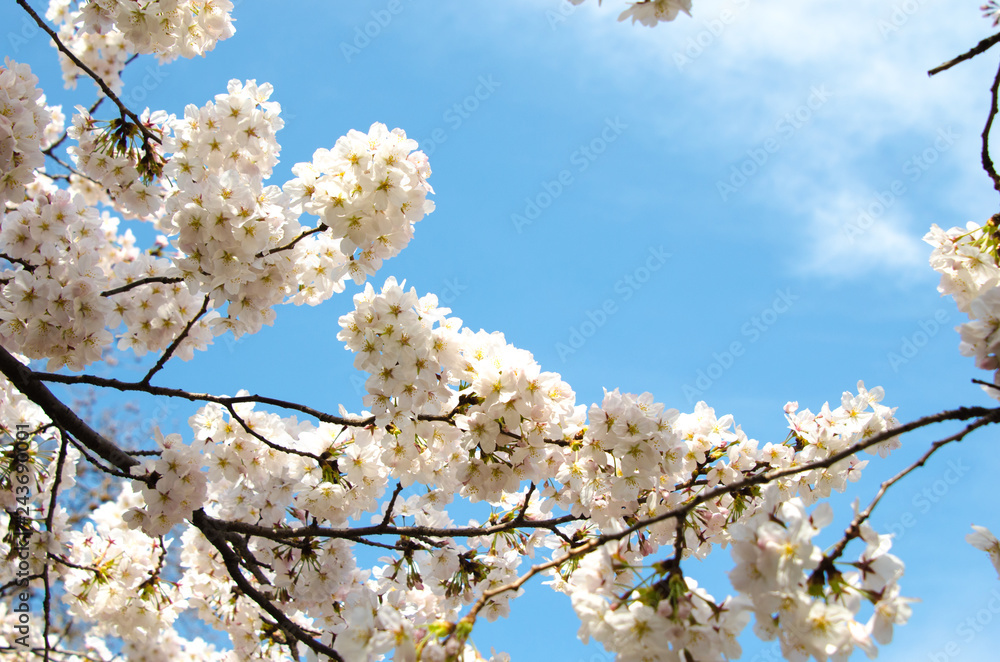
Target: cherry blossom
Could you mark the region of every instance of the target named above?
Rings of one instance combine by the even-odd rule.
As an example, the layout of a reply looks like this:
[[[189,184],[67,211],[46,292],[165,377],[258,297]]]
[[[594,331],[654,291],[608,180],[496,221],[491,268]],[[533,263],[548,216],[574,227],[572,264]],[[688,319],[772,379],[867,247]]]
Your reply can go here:
[[[376,122],[315,150],[284,185],[272,182],[285,121],[270,83],[235,79],[211,99],[189,102],[181,116],[119,108],[109,118],[79,105],[68,120],[60,107],[49,107],[28,66],[8,59],[0,70],[0,431],[11,450],[2,454],[0,527],[13,533],[0,541],[0,554],[19,562],[0,566],[0,587],[26,587],[44,597],[46,626],[58,608],[86,631],[66,660],[286,660],[306,651],[314,660],[509,660],[504,652],[478,650],[472,637],[477,621],[506,618],[535,574],[570,600],[584,641],[595,640],[619,660],[712,661],[738,659],[747,626],[761,639],[778,641],[786,660],[845,660],[858,648],[873,658],[913,613],[891,537],[874,529],[868,519],[885,490],[942,446],[998,419],[995,410],[957,410],[901,426],[881,387],[857,386],[813,410],[791,401],[775,414],[788,422],[785,439],[754,439],[734,418],[702,402],[683,412],[649,394],[605,389],[599,403],[579,402],[571,386],[498,331],[472,330],[436,297],[378,272],[413,239],[416,225],[435,209],[429,160],[404,130]],[[337,337],[366,376],[359,412],[331,412],[242,391],[228,397],[157,385],[152,380],[172,357],[189,360],[224,333],[239,337],[276,322],[280,303],[317,305],[345,291],[348,279],[362,287],[338,322]],[[229,0],[51,0],[47,17],[56,24],[66,83],[92,75],[115,104],[129,54],[155,54],[163,61],[203,54],[234,33]],[[994,220],[927,234],[940,287],[967,315],[958,349],[1000,380],[1000,241]],[[73,412],[46,385],[60,381],[196,403],[183,433],[150,428],[140,449],[129,449]],[[974,421],[888,482],[831,545],[834,511],[827,500],[899,448],[901,432],[951,419]],[[132,383],[95,373],[113,349],[157,357],[146,376]],[[652,26],[692,10],[687,0],[634,1],[618,18]],[[691,575],[693,566],[721,549],[731,562],[728,595],[713,596]],[[976,525],[967,539],[1000,569],[1000,543],[987,529]],[[19,646],[17,614],[0,602],[0,646]],[[229,635],[226,650],[183,634],[192,620]],[[94,509],[69,509],[95,482],[92,471],[112,484]],[[22,644],[44,658],[61,639],[35,628]],[[66,140],[67,176],[47,173],[45,151]],[[158,234],[148,247],[138,244],[134,227]]]

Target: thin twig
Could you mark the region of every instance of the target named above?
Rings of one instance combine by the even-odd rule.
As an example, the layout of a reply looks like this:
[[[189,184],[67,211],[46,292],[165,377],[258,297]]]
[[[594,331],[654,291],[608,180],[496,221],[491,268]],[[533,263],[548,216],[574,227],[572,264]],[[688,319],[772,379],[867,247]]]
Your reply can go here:
[[[828,467],[861,451],[909,431],[947,420],[967,420],[971,418],[982,418],[977,423],[984,425],[997,422],[1000,418],[1000,409],[991,409],[980,407],[962,408],[929,416],[875,435],[825,459],[772,473],[765,472],[703,493],[686,503],[654,517],[641,521],[619,532],[600,535],[591,539],[561,556],[534,566],[524,575],[509,583],[484,591],[473,605],[469,612],[462,620],[472,625],[483,607],[494,597],[508,591],[516,591],[531,578],[551,568],[559,566],[573,558],[587,554],[605,544],[623,539],[637,531],[664,520],[683,518],[698,505],[714,498],[752,486],[771,482],[780,478]]]
[[[928,76],[933,76],[950,68],[966,60],[968,60],[984,52],[1000,41],[1000,32],[983,40],[969,51],[928,71]]]
[[[889,488],[910,473],[923,466],[934,453],[947,444],[960,441],[974,430],[994,422],[992,418],[984,417],[975,421],[956,434],[933,443],[930,448],[915,462],[891,478],[881,483],[880,488],[874,498],[865,509],[856,515],[846,530],[843,538],[826,554],[812,574],[809,581],[810,584],[821,581],[824,573],[828,575],[834,571],[834,563],[843,553],[848,543],[861,535],[861,526],[871,515],[875,508],[887,492]]]
[[[1000,89],[1000,67],[998,67],[991,90],[991,107],[985,127],[982,134],[982,164],[988,175],[992,181],[995,189],[1000,191],[1000,177],[995,168],[989,153],[988,141],[992,125],[998,111],[998,89]]]
[[[231,578],[244,593],[266,612],[290,635],[316,652],[325,655],[338,662],[344,662],[343,658],[332,648],[318,641],[305,632],[303,628],[290,619],[263,594],[254,587],[242,574],[237,554],[230,548],[222,531],[214,526],[214,521],[205,514],[200,508],[192,514],[192,522],[219,552]]]
[[[181,282],[185,281],[183,277],[162,276],[151,276],[145,278],[139,279],[115,288],[102,292],[100,296],[108,297],[134,289],[143,285],[155,283],[164,283],[168,284]]]
[[[147,373],[140,383],[143,384],[148,384],[153,376],[160,370],[161,370],[179,346],[188,335],[196,322],[207,312],[210,296],[205,295],[202,306],[195,316],[191,319],[180,333],[167,348],[156,363]]]
[[[139,461],[129,455],[115,444],[111,442],[95,431],[60,400],[53,395],[35,372],[22,364],[0,345],[0,370],[16,389],[41,408],[49,419],[67,431],[88,448],[105,460],[124,472],[128,472],[132,466],[138,465]]]
[[[265,250],[258,253],[255,257],[259,258],[264,257],[293,248],[297,243],[306,237],[329,229],[324,223],[320,223],[317,227],[304,232],[292,240],[287,244],[271,249]]]
[[[16,258],[8,255],[4,253],[0,253],[0,258],[9,262],[13,264],[17,264],[23,267],[27,272],[33,272],[37,265],[34,265],[20,258]]]
[[[225,405],[233,419],[237,420],[246,432],[262,443],[277,451],[309,458],[318,462],[322,461],[320,457],[312,453],[297,450],[285,447],[270,441],[252,429],[236,411],[233,404],[229,403]]]
[[[488,526],[441,528],[415,525],[411,526],[380,525],[341,529],[312,525],[296,528],[276,528],[236,521],[213,520],[217,527],[230,531],[278,540],[306,537],[352,538],[358,536],[389,535],[412,537],[452,538],[469,537],[482,537],[518,528],[548,528],[583,519],[577,515],[565,515],[559,517],[543,520],[510,521]]]
[[[44,154],[51,156],[54,150],[58,148],[68,137],[68,130],[64,130],[60,138],[43,151]],[[88,115],[92,115],[99,107],[106,97],[100,95],[88,110]],[[135,58],[131,58],[125,63],[127,64]]]
[[[116,104],[123,118],[128,117],[142,133],[144,138],[144,149],[151,152],[152,148],[148,144],[149,140],[161,144],[161,139],[148,129],[136,114],[126,107],[100,76],[93,71],[76,56],[69,48],[64,45],[55,31],[27,4],[26,0],[15,0],[51,38],[58,49],[63,53],[79,68],[92,78],[104,94]]]
[[[88,453],[87,447],[70,437],[71,442],[91,464],[99,470],[109,475],[130,480],[135,479],[136,477],[117,469],[104,466],[104,465]]]
[[[398,481],[391,497],[381,524],[382,527],[388,527],[392,519],[392,513],[397,499],[403,488],[402,483]]]
[[[69,164],[64,162],[57,155],[46,153],[44,155],[51,159],[71,173],[88,180],[102,187],[103,189],[103,184],[95,179],[79,171]],[[46,176],[52,177],[53,176],[46,173]]]

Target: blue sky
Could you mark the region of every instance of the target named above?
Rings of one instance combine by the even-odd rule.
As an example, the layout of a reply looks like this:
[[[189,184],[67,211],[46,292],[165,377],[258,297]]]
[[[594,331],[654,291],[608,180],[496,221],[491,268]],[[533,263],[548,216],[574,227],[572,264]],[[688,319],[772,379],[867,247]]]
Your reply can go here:
[[[469,327],[499,330],[573,385],[580,403],[600,401],[603,388],[652,393],[668,406],[687,411],[701,398],[763,443],[786,436],[781,406],[791,399],[814,411],[863,379],[868,387],[881,385],[903,421],[955,406],[990,403],[970,378],[983,378],[959,352],[954,326],[964,321],[950,299],[940,298],[921,238],[933,222],[945,227],[984,220],[997,210],[995,195],[979,164],[980,141],[997,54],[992,52],[931,79],[925,72],[991,34],[976,2],[695,0],[693,15],[652,29],[615,22],[620,2],[572,8],[562,0],[300,2],[237,4],[237,34],[203,59],[175,62],[154,75],[155,61],[142,58],[127,69],[125,100],[180,114],[187,103],[204,104],[235,78],[272,82],[286,123],[274,184],[290,178],[290,167],[349,131],[379,121],[403,129],[429,152],[437,210],[418,224],[412,244],[380,272],[439,295]],[[891,491],[872,519],[877,529],[899,533],[894,549],[907,564],[903,593],[924,599],[880,660],[983,660],[1000,644],[990,602],[1000,589],[986,556],[963,543],[972,522],[1000,530],[989,451],[997,433],[987,430],[947,450]],[[218,393],[246,389],[335,411],[337,403],[360,410],[360,381],[337,337],[337,318],[351,308],[352,289],[317,308],[281,308],[275,326],[235,344],[224,340],[189,364],[170,365],[159,383]],[[601,649],[579,645],[569,601],[535,582],[506,622],[476,629],[480,648],[507,650],[515,660],[604,660]],[[27,32],[13,2],[0,7],[4,54],[32,64],[51,102],[90,104],[92,85],[64,93],[47,39]],[[845,524],[851,499],[871,500],[878,484],[918,456],[932,437],[915,435],[891,459],[870,462],[865,478],[834,504]],[[712,562],[689,570],[717,596],[727,593],[728,550],[719,550]],[[744,659],[764,662],[769,647],[747,636]],[[173,404],[166,417],[182,423],[189,411]]]

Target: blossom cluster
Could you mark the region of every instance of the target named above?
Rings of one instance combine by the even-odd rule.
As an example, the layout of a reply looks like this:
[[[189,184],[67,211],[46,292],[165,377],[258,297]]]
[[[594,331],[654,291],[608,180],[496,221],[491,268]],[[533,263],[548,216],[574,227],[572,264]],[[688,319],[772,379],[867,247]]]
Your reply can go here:
[[[139,528],[150,537],[162,536],[183,520],[191,517],[192,513],[203,505],[207,491],[207,478],[201,470],[203,450],[203,444],[184,445],[179,434],[164,436],[157,430],[155,435],[160,450],[157,457],[132,468],[133,475],[140,476],[144,479],[141,489],[145,508],[133,507],[125,513],[124,518],[131,528]]]
[[[906,621],[905,603],[881,603],[862,581],[844,589],[843,632],[851,635],[825,639],[829,633],[810,620],[808,614],[824,615],[832,596],[814,597],[803,571],[814,568],[822,555],[811,545],[803,546],[817,531],[803,527],[804,507],[857,479],[866,462],[849,456],[827,468],[808,471],[778,479],[757,490],[739,490],[707,500],[684,519],[663,517],[706,490],[739,483],[764,470],[783,470],[831,458],[866,437],[894,426],[893,410],[881,405],[881,389],[867,390],[859,383],[858,394],[844,393],[840,407],[815,414],[792,403],[785,407],[791,433],[786,443],[763,445],[746,437],[729,416],[719,418],[701,402],[692,414],[669,413],[659,430],[647,423],[643,432],[642,414],[627,407],[627,402],[642,403],[646,418],[663,409],[647,399],[608,393],[602,408],[592,406],[584,445],[592,438],[598,443],[591,452],[613,468],[595,472],[604,509],[629,516],[626,522],[661,520],[640,530],[638,545],[621,545],[584,559],[573,574],[555,581],[555,587],[569,594],[583,625],[580,636],[595,638],[623,659],[708,660],[739,658],[736,637],[754,612],[758,634],[768,640],[780,631],[783,648],[811,654],[819,660],[849,652],[855,645],[872,651],[874,639],[885,644],[882,621],[857,624],[852,617],[867,600],[877,613],[898,607],[898,624]],[[715,548],[732,544],[737,565],[731,576],[737,595],[719,602],[678,571],[680,560],[689,555],[704,559]],[[769,544],[776,553],[801,550],[813,565],[801,563],[797,571],[777,578],[772,557],[762,555]],[[785,598],[798,600],[799,607],[781,621],[776,604],[787,605]],[[650,564],[647,559],[663,548],[673,549],[673,557]],[[638,494],[621,489],[623,475],[643,486]],[[870,452],[888,452],[895,443],[890,442]],[[617,530],[613,520],[602,527],[604,531]],[[771,584],[748,582],[747,577],[765,579]],[[635,437],[645,437],[646,448]],[[888,537],[879,542],[887,549]]]
[[[205,405],[190,421],[194,439],[186,445],[178,435],[157,436],[160,455],[133,470],[138,481],[76,532],[62,531],[51,544],[70,562],[60,568],[73,613],[78,619],[104,618],[100,632],[134,641],[113,623],[151,634],[155,651],[199,649],[207,660],[218,653],[177,637],[171,626],[183,609],[194,610],[207,623],[229,633],[238,659],[282,659],[281,638],[267,636],[267,617],[248,595],[232,596],[232,580],[213,545],[189,525],[181,537],[182,574],[174,586],[159,576],[169,539],[147,546],[132,565],[122,567],[117,545],[141,545],[142,535],[167,536],[201,506],[208,516],[266,527],[343,527],[371,512],[372,526],[412,524],[441,532],[431,546],[418,537],[367,568],[359,564],[356,536],[311,537],[293,541],[254,535],[245,541],[249,571],[297,624],[319,632],[346,659],[377,659],[385,655],[432,660],[462,651],[465,660],[481,659],[468,641],[454,636],[463,611],[485,592],[516,580],[523,558],[541,553],[562,561],[553,573],[553,587],[569,595],[582,623],[581,636],[594,637],[622,659],[734,659],[740,655],[736,638],[755,614],[761,636],[778,636],[789,650],[808,651],[820,659],[887,641],[890,625],[905,622],[908,610],[895,585],[903,566],[886,553],[889,539],[864,528],[863,573],[832,573],[818,598],[808,575],[822,559],[810,540],[826,521],[822,510],[805,516],[805,507],[856,478],[864,463],[849,455],[828,468],[790,475],[754,489],[710,493],[771,470],[782,470],[825,459],[894,424],[893,411],[881,405],[881,389],[845,393],[836,409],[824,406],[817,415],[792,403],[785,409],[791,433],[785,443],[761,445],[701,402],[690,414],[666,408],[649,396],[607,392],[602,402],[584,408],[557,374],[543,372],[528,352],[508,345],[502,335],[467,330],[431,295],[421,297],[390,278],[378,293],[368,284],[342,322],[341,340],[357,353],[357,365],[368,372],[370,414],[314,424],[260,410],[251,402]],[[736,596],[717,601],[681,572],[681,561],[729,545],[734,548]],[[447,507],[456,495],[490,505],[488,519],[467,521],[465,527],[495,526],[518,519],[524,529],[458,539],[447,533],[455,525]],[[648,520],[652,522],[574,562],[570,547]],[[485,600],[481,614],[489,620],[506,616],[518,592],[510,589]],[[533,528],[531,524],[564,511],[573,519],[557,527]],[[865,625],[854,620],[863,603],[874,603],[875,614]],[[668,516],[693,499],[702,500],[683,517]],[[399,486],[390,499],[386,488],[394,479]]]
[[[113,340],[105,324],[113,305],[101,293],[109,284],[107,240],[101,216],[65,190],[55,189],[23,202],[4,216],[0,237],[0,251],[17,268],[4,270],[0,276],[3,286],[0,302],[0,334],[6,346],[31,358],[48,358],[50,369],[65,366],[79,370],[89,363],[100,360],[104,349]]]
[[[659,23],[673,21],[681,12],[690,15],[692,4],[691,0],[640,0],[636,2],[629,2],[630,6],[619,15],[618,20],[622,21],[631,18],[633,24],[638,23],[651,27],[655,26]],[[576,6],[582,4],[585,0],[567,0]]]
[[[933,247],[929,265],[941,274],[938,290],[942,296],[951,296],[960,311],[968,315],[969,321],[957,327],[961,338],[959,350],[962,355],[973,357],[978,368],[993,371],[993,387],[986,383],[983,390],[993,398],[1000,399],[1000,232],[998,228],[999,217],[995,216],[984,225],[969,222],[965,228],[954,227],[945,231],[935,224],[923,239]],[[974,532],[965,537],[968,543],[988,553],[995,568],[1000,574],[1000,544],[995,536],[985,527],[973,525]],[[981,8],[988,13],[996,9],[995,2]]]
[[[0,206],[10,202],[17,204],[24,199],[25,187],[35,180],[34,170],[44,165],[44,157],[41,150],[45,141],[45,131],[50,122],[51,116],[45,105],[43,92],[37,86],[38,80],[27,64],[17,63],[6,57],[0,71]]]
[[[542,372],[530,353],[507,344],[502,334],[462,329],[459,319],[445,317],[450,310],[438,307],[434,295],[418,298],[414,290],[407,292],[391,277],[378,295],[370,285],[355,298],[355,312],[341,317],[339,338],[357,354],[355,364],[369,373],[366,401],[380,423],[392,426],[394,434],[384,441],[383,461],[393,469],[392,476],[404,480],[433,481],[474,500],[497,501],[503,492],[514,492],[522,479],[540,483],[556,477],[553,471],[563,453],[559,445],[545,443],[548,435],[559,439],[582,430],[583,409],[575,407],[573,391],[554,373]],[[455,413],[455,426],[433,426],[428,418],[445,416]]]
[[[468,332],[430,297],[419,298],[390,279],[379,295],[369,288],[355,299],[356,312],[341,318],[341,336],[357,354],[356,365],[371,374],[366,384],[377,422],[394,430],[381,460],[394,468],[403,460],[407,470],[400,476],[430,476],[439,484],[452,471],[462,495],[495,503],[527,479],[542,486],[543,510],[562,508],[587,518],[596,531],[618,531],[630,521],[654,519],[704,490],[745,480],[764,468],[780,470],[824,460],[894,425],[893,410],[881,405],[882,391],[858,385],[858,394],[844,393],[840,407],[815,414],[792,403],[785,410],[793,434],[787,442],[760,447],[733,425],[732,416],[719,418],[701,402],[690,415],[666,409],[648,394],[637,396],[608,391],[601,405],[591,405],[586,422],[569,389],[552,373],[541,373],[527,353],[505,345],[501,336]],[[651,619],[660,599],[612,602],[623,568],[633,568],[664,546],[705,557],[714,546],[735,542],[730,528],[738,522],[752,532],[794,495],[810,504],[857,479],[866,462],[849,455],[831,466],[772,482],[753,498],[727,494],[709,501],[681,526],[671,517],[642,530],[639,544],[617,552],[621,562],[587,560],[558,587],[571,595],[587,633],[628,659],[647,659],[658,650],[668,659],[685,649],[697,659],[715,659],[727,649],[747,619],[739,615],[740,598],[709,609],[710,596],[693,587],[683,590],[660,617],[675,620],[674,626],[646,627],[635,620]],[[818,641],[787,617],[789,646],[837,652],[856,644],[871,648],[871,628],[855,625],[851,641]],[[462,453],[424,440],[414,431],[422,423],[454,408]],[[426,448],[448,459],[448,466],[425,472],[411,458],[420,458]],[[857,584],[850,603],[856,613],[862,597],[873,594],[867,585]],[[627,632],[658,632],[640,646]],[[869,450],[884,455],[899,443],[892,439]],[[692,614],[704,614],[703,631],[690,628]],[[666,632],[674,632],[673,648],[661,645]],[[699,608],[677,608],[680,595]],[[609,589],[598,606],[599,586]],[[719,613],[733,613],[733,620],[720,619]],[[593,577],[600,567],[608,576]],[[609,619],[620,627],[606,629]],[[794,594],[811,600],[803,590]]]
[[[281,112],[270,85],[236,81],[204,106],[187,105],[182,117],[146,112],[137,127],[124,118],[106,124],[78,108],[68,134],[74,174],[63,189],[41,171],[41,148],[58,140],[64,118],[48,109],[29,69],[9,61],[0,74],[0,167],[5,204],[0,232],[0,338],[6,348],[76,371],[102,358],[118,332],[120,347],[190,357],[220,333],[252,333],[273,321],[278,303],[316,304],[344,290],[347,278],[364,285],[337,333],[366,375],[363,414],[320,415],[317,423],[262,410],[246,392],[205,404],[189,420],[191,439],[157,432],[147,460],[131,468],[132,482],[81,521],[73,521],[54,495],[74,490],[79,453],[37,450],[69,439],[0,377],[0,423],[25,422],[36,431],[33,482],[41,507],[30,565],[36,573],[47,567],[71,616],[91,629],[81,649],[87,659],[287,660],[291,633],[261,606],[259,595],[346,660],[483,660],[468,638],[474,614],[493,620],[508,615],[526,557],[546,558],[553,589],[568,595],[581,623],[580,636],[597,640],[621,660],[715,661],[740,657],[738,637],[753,618],[758,636],[779,641],[788,659],[845,660],[856,647],[873,656],[911,612],[899,589],[903,563],[889,552],[891,540],[862,521],[855,529],[865,548],[853,563],[842,562],[844,548],[825,553],[814,541],[833,516],[822,500],[858,478],[868,462],[855,454],[857,445],[897,425],[879,387],[843,393],[838,407],[812,411],[787,404],[788,438],[763,445],[703,402],[683,414],[652,397],[606,390],[600,403],[579,404],[570,386],[500,334],[468,329],[437,301],[389,277],[378,290],[367,280],[412,238],[414,225],[433,209],[427,158],[403,131],[376,123],[365,133],[354,130],[292,169],[295,178],[281,186],[267,184],[280,154]],[[201,54],[232,33],[229,0],[51,1],[49,15],[70,47],[117,90],[127,53],[156,53],[163,59]],[[1000,324],[992,308],[1000,270],[982,247],[995,247],[991,228],[931,234],[943,286],[975,320],[963,329],[963,349],[985,367],[1000,369],[994,338]],[[689,561],[731,548],[733,596],[717,600],[688,575]],[[690,10],[689,0],[635,1],[620,17],[653,26]],[[176,623],[186,610],[230,636],[232,652],[180,636]],[[99,204],[163,234],[148,252]],[[240,524],[210,540],[193,522],[199,519]],[[997,558],[996,539],[977,529],[972,542]],[[455,497],[470,501],[477,515],[456,523]],[[884,457],[900,443],[888,437],[867,451]],[[299,223],[307,213],[320,219],[313,229]],[[0,640],[9,621],[0,605]],[[379,548],[376,562],[361,547]]]
[[[434,209],[433,203],[425,197],[434,190],[426,183],[431,171],[426,156],[417,150],[418,144],[399,129],[388,131],[386,126],[376,122],[366,134],[353,130],[338,140],[332,150],[322,149],[316,151],[311,162],[298,164],[292,168],[296,178],[286,184],[284,190],[291,198],[291,205],[319,217],[330,232],[331,240],[311,250],[306,271],[300,283],[300,301],[314,303],[343,288],[340,284],[345,274],[359,284],[379,269],[383,261],[398,254],[413,236],[413,225]]]
[[[886,626],[906,621],[907,606],[894,587],[902,567],[885,554],[887,539],[865,529],[864,576],[838,575],[819,599],[809,587],[807,572],[816,568],[819,551],[810,545],[821,515],[805,516],[804,507],[857,476],[862,464],[850,456],[826,469],[781,478],[755,490],[742,490],[707,498],[684,517],[663,516],[694,498],[767,470],[785,469],[828,457],[895,422],[878,389],[843,394],[840,407],[813,413],[786,406],[791,434],[785,443],[760,445],[702,403],[685,415],[643,396],[609,392],[587,411],[557,374],[541,372],[529,353],[508,345],[500,334],[468,331],[430,296],[420,297],[390,279],[378,294],[369,284],[342,321],[341,338],[358,353],[358,365],[371,373],[369,400],[375,414],[315,424],[258,410],[254,404],[206,405],[190,420],[194,440],[185,445],[179,435],[157,436],[160,455],[133,471],[138,481],[78,530],[60,529],[49,545],[69,562],[60,568],[71,610],[79,620],[101,619],[100,633],[133,641],[132,631],[150,633],[152,659],[170,659],[166,651],[199,650],[205,659],[217,659],[212,649],[177,637],[171,624],[187,608],[230,636],[239,659],[282,659],[280,638],[265,637],[267,617],[246,594],[229,600],[231,580],[214,547],[191,526],[181,536],[182,577],[173,585],[159,576],[169,539],[143,545],[144,536],[166,536],[201,506],[209,516],[267,527],[341,526],[372,512],[372,525],[412,523],[442,531],[439,545],[412,544],[366,568],[359,566],[354,537],[310,538],[297,543],[257,536],[247,539],[245,555],[277,604],[304,627],[327,633],[324,639],[347,659],[376,659],[385,654],[432,660],[464,648],[466,660],[480,659],[469,642],[451,636],[464,610],[487,591],[515,580],[523,557],[551,550],[551,559],[567,558],[568,544],[618,532],[643,519],[655,522],[574,562],[563,562],[553,576],[553,587],[570,595],[585,637],[593,636],[622,659],[735,659],[740,654],[736,638],[751,618],[791,650],[815,651],[817,658],[886,641]],[[679,570],[682,559],[729,544],[734,545],[736,596],[717,601]],[[466,526],[494,525],[520,517],[529,531],[480,535],[461,542],[446,533],[454,525],[447,507],[456,494],[489,504],[493,512],[485,522],[469,521]],[[486,600],[482,613],[488,620],[505,616],[518,591],[505,591]],[[531,523],[564,511],[579,520],[531,532]],[[874,619],[864,626],[854,621],[863,596],[876,603]],[[792,569],[762,583],[758,575],[784,563]],[[395,478],[398,492],[387,504],[386,487]],[[654,580],[643,581],[643,568],[653,568]],[[118,546],[129,546],[127,566]]]
[[[171,238],[179,253],[174,262],[192,290],[210,293],[214,308],[229,304],[226,317],[215,320],[220,332],[228,327],[237,335],[258,331],[263,325],[273,323],[275,305],[281,303],[290,290],[296,255],[293,251],[273,252],[282,245],[289,245],[299,233],[298,214],[289,209],[279,188],[263,184],[277,162],[280,149],[274,135],[283,125],[278,104],[269,100],[272,86],[230,81],[228,91],[203,107],[187,106],[183,117],[169,123],[173,130],[163,147],[171,155],[163,173],[176,184],[166,201],[165,214],[157,220],[157,228]]]
[[[366,135],[355,130],[339,140],[333,150],[319,150],[311,163],[295,166],[297,177],[282,187],[266,184],[281,151],[275,133],[284,125],[270,85],[231,81],[226,92],[201,108],[189,104],[182,118],[145,112],[136,126],[124,118],[101,122],[80,106],[66,135],[77,143],[67,150],[76,169],[67,189],[60,189],[37,168],[42,164],[41,145],[55,141],[63,119],[58,107],[50,115],[27,67],[9,62],[0,77],[9,91],[3,115],[16,129],[16,150],[10,140],[11,166],[4,174],[4,193],[12,204],[0,232],[0,254],[10,266],[1,276],[0,336],[11,341],[10,349],[78,370],[101,358],[122,323],[118,346],[137,352],[162,351],[184,334],[175,354],[186,360],[220,333],[252,333],[275,320],[274,306],[286,301],[316,305],[343,289],[347,278],[362,282],[409,242],[414,224],[433,208],[427,159],[402,132],[375,123]],[[117,235],[118,220],[94,206],[107,205],[126,218],[151,222],[166,238],[149,253],[140,252],[130,231]],[[323,219],[315,229],[304,229],[297,220],[304,210]]]
[[[231,16],[233,5],[230,0],[152,0],[140,3],[127,0],[51,0],[45,17],[57,25],[60,41],[89,68],[106,82],[115,93],[121,91],[121,73],[130,54],[156,54],[161,62],[168,62],[179,57],[191,58],[213,50],[217,42],[231,37],[235,32]],[[75,87],[76,80],[83,72],[64,54],[59,52],[66,86]]]
[[[953,297],[960,311],[967,314],[970,321],[957,327],[962,337],[959,349],[962,355],[974,357],[977,368],[994,371],[994,383],[1000,386],[1000,294],[1000,267],[998,263],[998,243],[1000,239],[995,221],[983,226],[970,222],[965,229],[955,227],[945,232],[935,224],[923,239],[934,247],[929,263],[941,276],[938,292]],[[993,398],[1000,398],[1000,391],[996,388],[984,388]]]
[[[832,510],[827,502],[818,506],[808,515],[801,500],[793,499],[781,504],[772,518],[752,530],[744,525],[733,528],[733,555],[738,564],[730,574],[733,586],[748,598],[755,617],[757,634],[767,641],[778,636],[785,659],[847,659],[857,646],[873,658],[877,653],[876,643],[891,643],[893,625],[906,623],[910,615],[909,599],[900,596],[898,581],[904,571],[902,562],[887,551],[891,546],[891,536],[877,534],[866,522],[861,525],[861,538],[868,544],[854,565],[858,570],[843,572],[827,569],[822,551],[811,539],[834,520]],[[854,619],[865,600],[873,603],[873,613],[865,624]],[[828,586],[820,584],[826,571]]]
[[[162,186],[156,181],[151,181],[140,172],[138,148],[119,148],[109,135],[109,128],[94,118],[82,107],[77,107],[72,126],[66,134],[78,143],[67,149],[79,173],[97,185],[96,196],[85,196],[89,204],[104,203],[112,206],[120,213],[129,218],[146,219],[153,218],[161,212],[164,194]],[[155,117],[142,117],[144,128],[162,140],[164,132],[163,125],[167,118],[166,113],[158,112]],[[150,158],[157,159],[156,153],[151,153]],[[155,141],[149,149],[155,149]]]

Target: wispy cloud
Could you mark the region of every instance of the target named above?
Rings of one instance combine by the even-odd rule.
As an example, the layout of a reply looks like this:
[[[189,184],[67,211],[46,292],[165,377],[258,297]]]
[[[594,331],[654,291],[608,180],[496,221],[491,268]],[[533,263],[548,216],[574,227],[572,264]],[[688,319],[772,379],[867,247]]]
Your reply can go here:
[[[834,96],[810,125],[781,146],[782,153],[755,179],[755,190],[779,218],[782,233],[796,232],[795,242],[807,245],[807,260],[795,260],[792,268],[825,277],[855,277],[874,272],[913,273],[925,268],[927,251],[919,239],[932,221],[948,225],[950,219],[924,218],[925,196],[937,187],[954,202],[955,225],[980,216],[988,189],[978,161],[978,136],[985,114],[992,63],[972,61],[929,80],[926,70],[968,49],[989,33],[989,22],[979,19],[975,8],[937,3],[892,2],[848,3],[832,0],[791,3],[779,0],[696,0],[693,15],[653,29],[615,23],[616,3],[585,3],[558,26],[577,35],[582,52],[595,52],[590,44],[601,43],[600,51],[580,65],[616,69],[622,88],[633,92],[658,86],[684,96],[681,111],[715,129],[706,146],[714,155],[730,146],[734,159],[768,138],[783,115],[802,102],[812,85],[825,84]],[[853,221],[871,196],[899,179],[908,190],[862,235],[849,242],[841,228]],[[958,138],[929,174],[915,179],[902,172],[908,158],[933,145],[941,129],[954,131]],[[510,11],[539,13],[539,21],[561,4],[529,2]],[[662,141],[676,140],[677,118],[664,118]],[[720,175],[731,164],[720,163]]]
[[[901,278],[925,276],[929,271],[925,266],[928,248],[912,231],[913,219],[905,210],[898,208],[892,203],[883,204],[878,197],[881,192],[866,197],[851,190],[844,189],[838,192],[814,193],[810,198],[817,201],[823,200],[824,204],[813,208],[804,233],[804,250],[788,262],[802,274],[830,277],[848,278],[866,274],[876,269],[892,273]],[[886,193],[893,195],[887,188]]]

